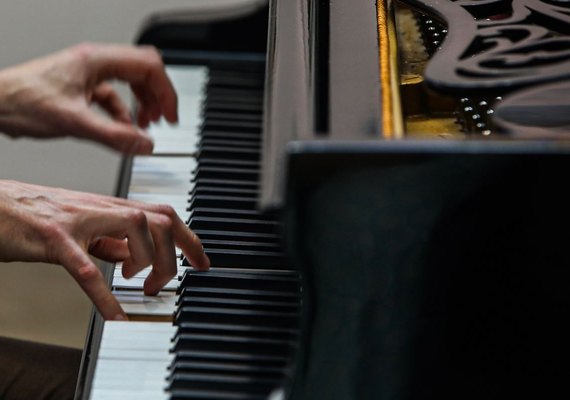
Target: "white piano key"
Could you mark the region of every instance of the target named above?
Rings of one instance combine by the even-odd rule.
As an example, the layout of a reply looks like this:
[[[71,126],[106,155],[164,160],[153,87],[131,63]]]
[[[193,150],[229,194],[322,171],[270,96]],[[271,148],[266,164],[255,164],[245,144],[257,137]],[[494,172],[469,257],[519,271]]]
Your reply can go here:
[[[204,89],[208,76],[207,67],[182,66],[168,66],[167,71],[178,93],[179,124],[171,125],[162,120],[147,130],[155,141],[154,155],[149,157],[134,157],[128,198],[148,203],[170,204],[184,221],[189,217],[188,206],[189,193],[192,189],[191,178],[197,162],[192,156],[196,153],[202,119],[202,106],[204,99]],[[151,323],[107,321],[104,327],[90,398],[95,400],[166,399],[170,396],[165,392],[167,369],[173,357],[169,352],[176,328],[170,323]],[[179,286],[178,278],[171,280],[157,296],[143,296],[142,287],[151,268],[145,269],[129,280],[122,277],[122,267],[119,262],[115,268],[112,285],[114,293],[127,313],[131,315],[173,315],[177,295],[173,291]],[[187,267],[178,266],[178,274],[183,274]]]
[[[208,67],[202,66],[176,65],[169,65],[165,68],[167,73],[179,93],[197,93],[202,90],[208,77]]]
[[[145,278],[139,278],[135,277],[128,279],[121,277],[114,277],[112,285],[114,289],[121,289],[142,290],[144,286],[144,282]],[[174,291],[177,287],[179,282],[177,278],[170,281],[164,286],[162,290],[170,291]]]
[[[201,123],[203,97],[203,93],[199,93],[195,95],[180,95],[178,98],[178,113],[179,119],[177,124],[170,124],[163,119],[152,125],[150,129],[146,130],[153,135],[153,128],[155,127],[160,129],[177,130],[197,129]]]
[[[145,361],[149,364],[143,369],[140,368],[140,360],[125,361],[111,360],[100,360],[101,371],[106,371],[100,374],[101,383],[98,389],[126,389],[127,387],[145,390],[155,387],[160,387],[165,385],[165,381],[164,377],[165,373],[164,362],[158,361]]]
[[[154,154],[194,154],[197,152],[197,148],[194,144],[190,143],[183,143],[181,144],[177,142],[166,141],[162,141],[158,143],[155,143],[153,151]]]
[[[159,351],[155,351],[151,345],[150,349],[144,349],[140,348],[128,350],[124,350],[119,348],[105,348],[100,350],[99,359],[120,360],[132,360],[148,362],[156,361],[157,362],[168,363],[172,359],[170,354],[168,348],[160,348]],[[169,322],[162,322],[165,324],[172,324]],[[165,357],[165,354],[169,356],[171,357]],[[134,334],[139,335],[136,331]],[[120,344],[117,341],[117,346]]]
[[[143,292],[139,291],[127,291],[115,290],[113,293],[121,305],[124,311],[129,315],[139,315],[162,316],[170,316],[174,313],[177,295],[172,292],[162,292],[155,296],[145,296]]]
[[[177,195],[173,195],[165,194],[159,195],[155,193],[148,193],[136,192],[134,193],[129,193],[127,197],[129,199],[151,204],[166,204],[171,206],[177,210],[184,211],[188,207],[188,203],[189,195],[183,196]]]
[[[164,400],[168,400],[170,397],[166,392],[156,393],[152,390],[150,391],[134,393],[130,393],[124,390],[99,390],[97,389],[92,391],[91,398],[93,400],[139,400],[143,399]]]
[[[155,155],[166,154],[179,154],[194,155],[198,152],[199,134],[199,125],[194,128],[188,128],[177,130],[165,129],[158,127],[149,130],[149,134],[154,138],[154,148],[153,152]]]
[[[152,268],[148,267],[136,274],[134,277],[141,278],[146,278],[149,274]],[[120,266],[116,266],[115,269],[114,273],[114,277],[122,277],[122,267]],[[183,275],[185,271],[188,267],[184,266],[178,266],[177,273],[178,277],[179,276]]]
[[[153,203],[163,203],[168,204],[174,206],[182,206],[188,203],[189,195],[187,194],[169,194],[159,193],[141,192],[137,191],[128,194],[128,198],[130,199]]]
[[[152,174],[152,176],[163,177],[176,177],[175,173],[184,172],[182,173],[191,172],[196,166],[196,161],[193,157],[187,156],[171,157],[173,156],[137,156],[133,161],[133,175],[144,172]]]
[[[172,359],[172,355],[168,352],[176,328],[169,323],[147,323],[137,322],[107,321],[104,326],[102,338],[90,396],[90,400],[125,399],[135,399],[150,398],[154,399],[169,398],[165,392],[167,368]]]
[[[178,124],[171,125],[162,119],[157,123],[150,126],[147,132],[152,136],[155,141],[154,154],[194,154],[196,151],[196,146],[202,120],[202,106],[205,94],[204,90],[207,80],[208,73],[207,68],[203,67],[185,66],[168,66],[166,70],[178,94],[178,111],[179,119]]]

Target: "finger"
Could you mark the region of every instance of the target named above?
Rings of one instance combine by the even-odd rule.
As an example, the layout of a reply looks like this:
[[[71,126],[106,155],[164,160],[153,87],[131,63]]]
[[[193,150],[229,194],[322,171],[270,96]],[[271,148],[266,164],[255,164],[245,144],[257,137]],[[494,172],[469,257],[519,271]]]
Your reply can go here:
[[[154,214],[156,215],[149,216],[151,229],[155,246],[155,258],[152,269],[144,284],[144,292],[148,295],[155,295],[177,274],[177,266],[176,253],[171,231],[172,222],[169,217],[162,215]]]
[[[125,154],[135,154],[146,155],[151,154],[154,146],[152,138],[147,134],[129,123],[124,123],[111,120],[87,108],[84,111],[75,115],[77,119],[76,124],[81,133],[81,136],[98,142]]]
[[[140,101],[138,102],[137,113],[137,123],[139,127],[143,128],[143,129],[148,127],[150,123],[150,118],[144,107]]]
[[[145,86],[141,85],[132,85],[132,90],[135,95],[137,99],[142,105],[148,119],[156,123],[160,118],[162,114],[161,104],[159,102],[152,94],[145,90]]]
[[[172,228],[174,241],[178,248],[180,248],[184,254],[188,259],[193,267],[199,270],[208,270],[210,266],[210,261],[205,253],[201,242],[197,235],[180,219],[176,213],[172,210],[172,214],[171,217],[173,221]]]
[[[94,90],[92,96],[92,101],[97,103],[113,117],[117,121],[129,124],[131,123],[131,119],[129,110],[111,84],[105,83],[100,83]]]
[[[144,94],[139,92],[142,98],[158,104],[162,114],[171,123],[178,122],[176,93],[172,84],[166,73],[162,59],[159,53],[153,47],[139,47],[115,45],[105,45],[92,48],[90,55],[94,74],[103,80],[112,79],[119,79],[129,83],[133,86],[142,88]]]
[[[85,213],[82,229],[92,238],[109,237],[117,239],[126,239],[129,255],[124,261],[136,269],[142,269],[151,264],[155,256],[154,251],[154,244],[145,212],[141,210],[121,207],[95,209],[93,212]],[[104,208],[104,202],[98,206]],[[89,246],[92,239],[89,239],[87,246]]]
[[[108,237],[96,239],[89,247],[89,253],[98,258],[110,262],[117,262],[125,260],[130,257],[127,241]]]
[[[195,269],[205,271],[209,269],[211,263],[205,252],[201,242],[197,235],[192,230],[185,226],[180,228],[176,235],[175,243],[179,247]]]
[[[91,300],[102,316],[106,320],[126,320],[127,317],[120,305],[109,289],[104,279],[102,274],[99,270],[77,243],[70,239],[61,245],[64,247],[60,262],[72,276]]]
[[[165,205],[144,203],[137,201],[119,198],[106,197],[99,200],[115,205],[124,207],[137,208],[148,213],[160,214],[166,216],[172,221],[171,228],[174,242],[182,251],[189,260],[194,268],[201,270],[205,270],[209,269],[210,261],[204,251],[203,247],[199,238],[179,217],[172,207]]]

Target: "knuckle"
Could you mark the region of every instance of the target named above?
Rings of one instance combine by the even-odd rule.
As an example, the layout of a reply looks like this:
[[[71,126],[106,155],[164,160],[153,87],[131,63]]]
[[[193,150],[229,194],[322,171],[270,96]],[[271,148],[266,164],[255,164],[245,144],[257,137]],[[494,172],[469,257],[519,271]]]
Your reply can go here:
[[[41,224],[40,231],[45,240],[47,244],[53,243],[55,244],[57,243],[66,236],[65,230],[57,221],[49,220],[51,221],[46,221]]]
[[[162,58],[161,54],[156,47],[152,46],[143,46],[142,48],[146,53],[147,58],[148,57],[149,61],[162,63]]]
[[[141,210],[131,210],[128,215],[128,219],[137,227],[142,228],[146,228],[147,224],[147,218],[145,213]]]
[[[71,48],[71,53],[80,61],[85,62],[89,61],[89,60],[97,48],[99,46],[91,42],[83,42],[76,45]]]
[[[160,204],[156,206],[156,212],[161,215],[173,220],[177,218],[177,214],[173,207],[169,205],[165,204]]]
[[[77,278],[78,283],[82,286],[87,285],[91,283],[99,280],[103,278],[102,274],[99,269],[94,266],[86,265],[78,269]]]
[[[67,235],[64,229],[57,223],[53,221],[45,222],[40,226],[39,232],[45,245],[45,251],[46,261],[50,263],[59,263],[62,257],[61,248],[61,243],[65,240]]]
[[[161,53],[153,46],[145,46],[142,50],[145,54],[145,60],[149,69],[149,73],[152,71],[160,71],[164,69],[164,65]]]
[[[167,216],[163,215],[158,215],[156,218],[156,224],[161,230],[166,231],[170,231],[173,227],[174,223],[172,219]]]

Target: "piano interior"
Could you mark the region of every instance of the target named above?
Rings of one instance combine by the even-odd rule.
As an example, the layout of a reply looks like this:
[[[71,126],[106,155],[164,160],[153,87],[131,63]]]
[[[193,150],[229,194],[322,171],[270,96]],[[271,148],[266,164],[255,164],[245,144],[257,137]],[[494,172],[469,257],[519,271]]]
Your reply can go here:
[[[152,299],[136,304],[137,287],[121,279],[119,271],[108,281],[142,329],[135,331],[136,322],[104,323],[95,314],[85,352],[77,398],[258,399],[425,399],[440,398],[491,399],[569,394],[566,384],[569,330],[563,320],[570,307],[570,266],[565,229],[569,226],[568,195],[563,183],[569,166],[570,94],[570,5],[565,1],[447,0],[339,1],[273,0],[203,18],[175,13],[154,16],[142,29],[137,43],[155,45],[161,50],[171,75],[203,76],[204,82],[193,95],[178,90],[189,106],[179,112],[199,115],[175,137],[156,127],[156,151],[149,159],[124,160],[118,196],[173,202],[202,240],[214,267],[207,273],[195,272],[182,255],[177,280],[155,301],[169,304],[160,314],[146,314]],[[145,355],[109,354],[130,340],[109,338],[115,330],[145,339],[152,347],[158,330],[166,332]],[[125,381],[120,372],[132,367],[139,373]],[[171,196],[169,181],[181,192]],[[154,366],[143,374],[143,364]]]

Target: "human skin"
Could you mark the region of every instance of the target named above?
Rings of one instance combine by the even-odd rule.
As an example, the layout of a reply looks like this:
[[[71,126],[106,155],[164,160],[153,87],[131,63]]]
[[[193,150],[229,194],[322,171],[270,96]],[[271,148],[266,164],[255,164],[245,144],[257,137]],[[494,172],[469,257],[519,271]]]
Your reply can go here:
[[[126,315],[106,284],[101,273],[89,255],[109,261],[123,261],[123,275],[128,279],[148,265],[152,265],[152,271],[144,283],[145,294],[154,295],[177,273],[175,247],[179,247],[197,269],[208,269],[209,261],[198,238],[168,205],[148,204],[106,196],[4,180],[0,180],[0,260],[5,262],[16,261],[37,261],[62,265],[78,283],[105,319],[126,319]],[[166,73],[159,53],[154,48],[113,45],[81,44],[46,57],[0,71],[0,131],[14,137],[25,136],[41,139],[70,136],[97,142],[126,154],[151,154],[153,145],[152,139],[141,129],[163,117],[169,122],[177,123],[177,95]],[[116,79],[129,83],[138,101],[137,127],[132,123],[128,109],[109,82]],[[107,112],[108,118],[94,111],[91,106],[95,103]]]

